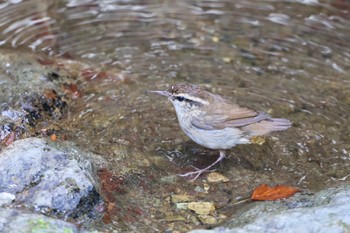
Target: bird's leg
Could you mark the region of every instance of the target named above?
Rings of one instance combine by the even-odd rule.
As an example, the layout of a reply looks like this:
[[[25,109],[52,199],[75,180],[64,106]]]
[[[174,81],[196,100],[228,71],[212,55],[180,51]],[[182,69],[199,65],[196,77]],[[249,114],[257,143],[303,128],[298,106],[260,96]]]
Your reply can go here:
[[[179,176],[183,177],[195,175],[195,177],[191,180],[196,180],[202,173],[210,171],[209,169],[215,165],[219,162],[224,158],[225,158],[226,154],[225,150],[220,150],[220,155],[218,159],[213,163],[207,167],[206,167],[202,169],[200,169],[196,168],[196,171],[190,172],[183,174],[179,174]]]

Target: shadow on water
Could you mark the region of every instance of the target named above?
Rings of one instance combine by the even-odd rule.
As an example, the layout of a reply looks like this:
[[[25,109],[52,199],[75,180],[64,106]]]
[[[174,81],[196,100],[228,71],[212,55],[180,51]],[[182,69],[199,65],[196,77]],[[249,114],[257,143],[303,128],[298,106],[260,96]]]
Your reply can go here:
[[[108,226],[132,229],[132,224],[141,229],[150,223],[154,228],[188,230],[198,223],[189,219],[176,226],[170,221],[156,222],[177,211],[167,198],[172,193],[195,193],[205,200],[214,200],[222,204],[222,212],[228,216],[236,210],[227,207],[231,201],[249,194],[253,188],[262,183],[294,185],[309,190],[315,191],[344,182],[348,182],[350,170],[350,130],[349,125],[350,85],[349,72],[350,48],[349,44],[350,24],[348,13],[350,6],[346,1],[210,1],[138,1],[134,0],[76,1],[33,1],[8,1],[0,4],[0,42],[3,47],[30,49],[36,52],[43,51],[53,56],[70,58],[96,64],[106,70],[116,69],[119,75],[127,77],[127,81],[120,83],[112,79],[97,79],[80,84],[85,94],[77,102],[69,119],[65,120],[66,130],[71,139],[81,145],[106,157],[110,161],[113,174],[124,177],[126,194],[117,194],[122,210],[115,219],[124,224]],[[229,151],[230,157],[218,166],[218,170],[230,179],[230,183],[213,186],[210,193],[204,197],[196,188],[203,185],[203,178],[191,184],[181,179],[172,179],[173,175],[189,170],[191,166],[204,166],[215,160],[218,152],[205,149],[191,142],[180,130],[171,104],[164,99],[148,94],[148,90],[162,90],[179,81],[201,84],[211,91],[227,96],[241,105],[268,112],[277,117],[284,117],[293,121],[293,129],[272,135],[261,145],[238,146]],[[144,210],[137,212],[133,205]]]

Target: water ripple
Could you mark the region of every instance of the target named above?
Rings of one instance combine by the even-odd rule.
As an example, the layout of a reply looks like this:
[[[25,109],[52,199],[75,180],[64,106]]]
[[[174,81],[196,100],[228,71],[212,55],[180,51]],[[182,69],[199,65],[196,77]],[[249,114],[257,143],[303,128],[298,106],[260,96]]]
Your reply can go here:
[[[58,56],[68,54],[72,57],[90,60],[96,63],[115,65],[146,77],[159,74],[169,77],[191,78],[199,82],[211,80],[216,76],[227,82],[233,77],[246,74],[269,75],[269,79],[278,82],[290,82],[294,84],[285,88],[290,90],[307,91],[299,82],[308,82],[311,88],[314,84],[316,76],[319,84],[330,84],[337,80],[345,86],[349,85],[348,80],[336,76],[349,71],[350,48],[347,43],[350,32],[350,21],[344,16],[342,8],[313,0],[278,1],[272,0],[227,1],[209,0],[174,1],[108,0],[99,1],[93,0],[74,0],[51,3],[36,0],[9,2],[0,4],[0,42],[1,46],[29,48],[35,51],[47,51]],[[253,89],[263,95],[273,92],[273,87],[268,86],[264,89],[259,89],[259,85],[264,85],[262,79],[250,77],[249,83]]]

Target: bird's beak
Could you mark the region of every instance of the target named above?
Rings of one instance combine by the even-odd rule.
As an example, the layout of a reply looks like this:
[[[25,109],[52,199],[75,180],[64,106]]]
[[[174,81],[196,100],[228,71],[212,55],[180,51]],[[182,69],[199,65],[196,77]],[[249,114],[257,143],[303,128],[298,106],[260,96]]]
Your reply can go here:
[[[153,93],[165,96],[170,97],[171,96],[169,92],[167,91],[150,91],[150,93]]]

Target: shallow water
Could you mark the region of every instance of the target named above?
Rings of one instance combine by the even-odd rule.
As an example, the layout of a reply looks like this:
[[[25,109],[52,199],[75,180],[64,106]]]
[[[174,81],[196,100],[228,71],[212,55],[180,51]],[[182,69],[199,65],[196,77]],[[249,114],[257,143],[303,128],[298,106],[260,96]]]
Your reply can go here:
[[[345,1],[267,1],[135,1],[131,0],[73,1],[6,1],[0,4],[0,42],[3,47],[46,52],[52,56],[66,57],[91,63],[115,74],[109,77],[82,82],[80,87],[84,93],[72,110],[71,117],[64,121],[71,139],[91,150],[107,157],[115,174],[125,176],[128,195],[117,196],[125,202],[139,206],[156,217],[143,216],[131,223],[119,216],[118,221],[124,224],[110,224],[111,229],[118,227],[132,229],[132,223],[141,230],[148,221],[157,229],[188,229],[196,225],[192,222],[174,226],[167,222],[155,223],[167,213],[175,210],[163,197],[175,193],[192,193],[202,179],[191,185],[181,179],[169,184],[164,181],[165,177],[190,170],[190,165],[201,167],[215,160],[218,152],[205,149],[189,140],[180,130],[171,104],[163,98],[149,94],[149,90],[162,90],[175,83],[186,82],[201,84],[212,92],[224,95],[242,105],[258,110],[267,111],[276,117],[284,117],[293,121],[293,128],[267,138],[263,145],[246,145],[238,146],[229,151],[230,157],[218,166],[218,170],[230,178],[230,184],[216,187],[204,198],[210,200],[223,196],[231,200],[219,210],[229,216],[235,211],[230,202],[249,193],[253,188],[262,183],[294,185],[312,191],[350,181],[350,121],[348,117],[350,110],[350,79],[348,74],[350,61],[350,4]],[[142,182],[146,184],[141,193],[139,189]]]

